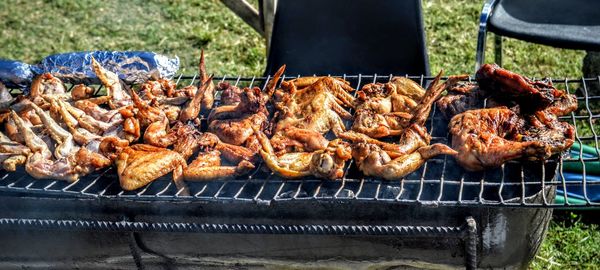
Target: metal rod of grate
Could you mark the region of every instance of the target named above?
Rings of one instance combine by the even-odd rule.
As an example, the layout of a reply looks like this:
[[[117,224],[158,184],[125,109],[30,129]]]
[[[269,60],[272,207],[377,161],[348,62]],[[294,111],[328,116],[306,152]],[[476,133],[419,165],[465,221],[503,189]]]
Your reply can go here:
[[[233,201],[266,204],[281,201],[308,200],[335,200],[377,201],[387,203],[416,204],[438,206],[478,206],[547,207],[600,208],[600,203],[590,198],[590,189],[600,190],[600,177],[592,176],[600,173],[600,153],[596,123],[600,117],[600,93],[592,92],[590,86],[600,88],[600,78],[552,79],[555,85],[577,95],[580,109],[567,116],[561,117],[561,121],[566,121],[576,127],[576,142],[580,145],[587,145],[593,151],[584,151],[584,146],[562,156],[556,156],[544,162],[510,161],[499,168],[478,172],[468,172],[462,169],[452,157],[442,156],[430,160],[421,168],[398,181],[387,181],[363,176],[352,161],[349,162],[343,178],[337,181],[326,181],[308,178],[296,180],[285,180],[264,169],[262,163],[248,175],[237,179],[188,183],[191,195],[183,196],[171,182],[169,177],[163,177],[136,191],[124,191],[119,186],[118,179],[113,168],[97,171],[73,183],[48,180],[37,180],[29,176],[22,170],[12,173],[0,172],[0,193],[22,193],[43,195],[140,200]],[[434,108],[426,125],[432,137],[432,143],[449,143],[447,120]],[[270,77],[258,77],[224,76],[215,78],[215,82],[228,82],[239,87],[264,86]],[[359,90],[364,84],[375,82],[387,82],[393,75],[359,75],[338,76],[351,82],[352,86]],[[178,76],[175,81],[180,85],[193,84],[197,76]],[[421,76],[407,76],[424,86],[434,78]],[[578,193],[579,200],[573,200],[568,194]],[[216,93],[217,105],[221,93]],[[561,196],[561,200],[556,200],[556,196]],[[283,80],[291,78],[284,75]],[[207,120],[202,115],[202,122]]]

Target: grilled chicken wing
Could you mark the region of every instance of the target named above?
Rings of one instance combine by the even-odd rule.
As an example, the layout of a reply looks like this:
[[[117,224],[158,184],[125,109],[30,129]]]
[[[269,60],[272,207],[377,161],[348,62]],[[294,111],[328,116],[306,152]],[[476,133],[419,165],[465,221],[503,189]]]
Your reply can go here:
[[[4,133],[0,132],[0,161],[2,162],[3,168],[7,171],[15,171],[17,166],[24,165],[26,158],[32,151],[27,147],[17,142],[10,140]]]
[[[92,56],[92,68],[94,72],[104,86],[106,87],[108,96],[112,98],[108,103],[111,109],[120,108],[132,104],[132,100],[130,94],[126,91],[126,87],[122,84],[117,74],[116,74],[103,68]]]
[[[167,149],[144,144],[137,144],[124,148],[115,161],[121,187],[125,190],[134,190],[144,186],[160,177],[165,175],[177,169],[181,170],[186,166],[186,162],[180,154],[176,152]],[[181,184],[181,176],[174,172],[173,176],[173,180],[179,187]]]
[[[435,156],[443,154],[450,155],[456,155],[457,152],[443,144],[436,144],[424,146],[409,154],[404,154],[400,155],[396,158],[392,159],[389,153],[374,144],[362,143],[358,143],[353,146],[352,155],[360,170],[366,175],[380,177],[387,180],[398,180],[421,167],[427,160]],[[398,153],[392,153],[393,156]]]
[[[340,137],[354,141],[352,155],[360,170],[367,175],[379,177],[389,180],[398,180],[422,166],[426,160],[434,156],[442,154],[455,155],[457,152],[442,144],[429,145],[430,141],[430,137],[424,125],[433,103],[437,100],[446,87],[455,81],[450,79],[443,84],[438,83],[442,74],[440,72],[423,96],[421,96],[418,106],[412,111],[413,115],[405,128],[401,131],[399,144],[388,143],[379,141],[361,133],[353,132],[348,132],[342,133]]]
[[[275,133],[283,129],[290,127],[313,130],[325,134],[331,129],[336,135],[346,130],[342,119],[352,119],[352,115],[343,108],[343,106],[354,107],[355,99],[347,92],[353,90],[346,81],[339,79],[328,77],[319,77],[317,78],[305,79],[301,78],[281,83],[282,88],[275,93],[275,106],[279,112],[279,117],[275,126]],[[304,86],[310,82],[313,82],[302,89],[298,88]]]
[[[321,178],[328,179],[338,179],[342,177],[344,173],[345,162],[351,158],[350,149],[349,145],[340,139],[332,140],[328,145],[326,149],[309,152],[295,152],[285,153],[278,156],[274,151],[266,135],[257,129],[256,134],[262,147],[260,153],[266,165],[275,173],[287,178],[299,178],[311,175]]]
[[[173,81],[166,79],[158,79],[154,80],[149,80],[145,82],[141,85],[139,89],[139,93],[140,97],[146,100],[150,100],[157,99],[163,97],[173,97],[176,89],[176,85]]]
[[[184,169],[183,176],[186,181],[205,181],[219,179],[226,179],[249,173],[255,167],[251,163],[245,160],[241,161],[237,166],[221,166],[220,152],[216,150],[207,152],[199,153],[198,157]]]
[[[314,130],[297,128],[293,127],[288,127],[275,134],[270,140],[274,150],[278,154],[289,152],[309,152],[326,149],[329,142],[320,132]]]
[[[181,154],[184,159],[187,160],[200,148],[200,133],[197,128],[191,125],[179,122],[174,125],[171,132],[177,139],[173,145],[173,150]]]
[[[213,133],[205,132],[200,137],[198,140],[198,144],[202,147],[210,149],[214,149],[221,152],[222,155],[230,162],[235,163],[239,163],[244,160],[252,162],[256,162],[256,151],[250,149],[242,146],[225,143],[219,139],[219,137]]]
[[[563,90],[556,89],[549,80],[537,81],[533,81],[521,76],[493,65],[488,65],[483,66],[478,75],[479,85],[471,82],[457,82],[448,88],[448,94],[440,99],[437,103],[438,107],[448,119],[455,115],[472,109],[487,108],[506,106],[512,109],[516,112],[524,114],[533,114],[537,111],[544,110],[555,115],[560,116],[565,115],[577,109],[578,104],[575,95],[569,94]],[[461,75],[459,76],[452,76],[464,80],[468,79],[468,75]],[[528,90],[524,90],[524,87],[528,87]],[[502,91],[496,89],[502,87]]]
[[[204,54],[204,50],[201,50],[201,55],[199,67],[199,79],[202,84],[208,83],[207,87],[204,91],[202,97],[201,106],[204,110],[208,110],[212,109],[214,103],[215,89],[214,84],[212,80],[212,76],[209,76],[206,71]]]
[[[218,136],[220,140],[226,143],[236,145],[243,145],[248,146],[255,140],[253,128],[262,130],[266,127],[268,120],[268,112],[265,106],[266,99],[259,88],[256,87],[251,89],[247,88],[244,89],[240,98],[242,100],[236,105],[232,105],[220,106],[212,110],[208,118],[209,124],[208,130]]]
[[[198,89],[195,94],[188,102],[181,111],[179,119],[182,122],[186,122],[197,118],[202,108],[208,109],[212,108],[214,100],[214,91],[215,87],[212,81],[212,76],[208,76],[205,69],[204,62],[204,53],[202,50],[200,59],[199,70],[200,76]]]

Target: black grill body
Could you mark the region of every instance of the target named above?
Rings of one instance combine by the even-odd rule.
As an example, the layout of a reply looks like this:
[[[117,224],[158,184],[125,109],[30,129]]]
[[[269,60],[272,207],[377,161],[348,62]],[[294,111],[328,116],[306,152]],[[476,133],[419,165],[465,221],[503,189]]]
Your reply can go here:
[[[480,267],[525,267],[535,254],[551,217],[552,209],[481,207],[434,207],[418,205],[386,204],[375,202],[333,202],[311,201],[279,202],[268,205],[236,203],[220,203],[144,202],[121,200],[90,200],[54,198],[3,196],[1,212],[9,218],[0,220],[1,234],[5,244],[0,253],[3,262],[34,265],[41,263],[58,266],[66,262],[84,266],[111,264],[115,267],[123,263],[135,266],[136,260],[131,254],[137,252],[141,263],[145,265],[199,265],[206,266],[234,261],[249,266],[297,263],[332,263],[347,264],[350,270],[367,263],[426,267],[439,266],[464,267],[472,259]],[[474,222],[476,227],[469,227],[468,221]],[[475,243],[470,243],[470,237],[474,237]]]

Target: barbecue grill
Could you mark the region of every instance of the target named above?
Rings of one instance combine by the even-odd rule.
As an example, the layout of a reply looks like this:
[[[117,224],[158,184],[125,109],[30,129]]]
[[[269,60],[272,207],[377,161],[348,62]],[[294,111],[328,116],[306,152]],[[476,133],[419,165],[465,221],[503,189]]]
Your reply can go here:
[[[382,267],[400,266],[434,268],[447,267],[498,267],[523,268],[532,259],[542,240],[554,208],[599,208],[600,204],[589,199],[587,191],[600,182],[588,181],[585,164],[599,161],[598,157],[588,157],[580,150],[577,156],[555,156],[543,162],[509,162],[499,168],[480,172],[465,172],[452,157],[438,156],[400,181],[387,181],[363,176],[352,162],[348,164],[343,179],[336,181],[313,179],[285,180],[265,170],[261,164],[249,175],[234,179],[205,182],[187,182],[191,195],[183,195],[167,175],[136,191],[125,191],[120,188],[114,168],[95,172],[74,183],[33,179],[22,170],[0,173],[0,234],[5,241],[0,253],[0,267],[16,267],[24,264],[33,267],[95,267],[100,268],[162,266],[189,266],[258,268],[262,267],[327,266],[358,268],[375,265]],[[556,86],[577,94],[580,109],[561,119],[577,127],[576,142],[591,145],[600,153],[594,122],[600,117],[600,93],[589,93],[588,85],[600,82],[600,78],[552,79]],[[426,125],[434,143],[449,143],[447,120],[434,108]],[[393,75],[341,75],[358,90],[366,83],[389,81]],[[238,86],[264,86],[270,77],[242,77],[222,76],[214,81],[227,81]],[[565,180],[563,169],[567,164],[582,164],[581,180]],[[574,204],[567,199],[567,190],[583,190],[584,201]],[[196,76],[177,76],[178,85],[195,83]],[[425,86],[434,78],[425,76],[406,76]],[[565,200],[556,200],[556,188],[562,188]],[[205,118],[201,128],[206,128]]]

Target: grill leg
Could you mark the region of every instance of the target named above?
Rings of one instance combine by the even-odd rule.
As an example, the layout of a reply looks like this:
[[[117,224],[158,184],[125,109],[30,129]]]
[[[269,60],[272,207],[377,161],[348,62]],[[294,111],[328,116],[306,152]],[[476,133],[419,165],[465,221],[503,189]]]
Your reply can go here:
[[[466,269],[468,270],[477,269],[477,228],[476,221],[471,217],[467,217],[466,222],[465,248],[465,261]]]
[[[143,270],[144,268],[142,262],[141,256],[139,250],[138,250],[134,232],[130,232],[129,235],[129,248],[133,258],[135,264],[137,268],[138,269]]]

